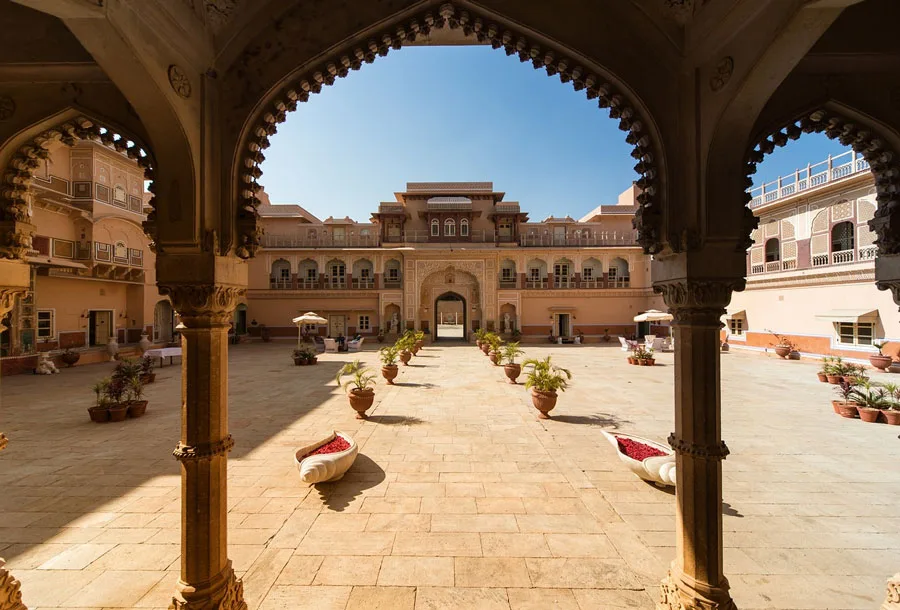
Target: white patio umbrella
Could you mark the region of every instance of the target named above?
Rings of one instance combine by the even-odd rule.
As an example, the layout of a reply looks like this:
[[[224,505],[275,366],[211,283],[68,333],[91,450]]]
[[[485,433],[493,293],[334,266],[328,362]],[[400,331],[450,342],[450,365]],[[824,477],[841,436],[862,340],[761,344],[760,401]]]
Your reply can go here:
[[[313,312],[307,312],[302,315],[293,319],[292,322],[298,326],[298,350],[301,346],[302,338],[302,325],[307,324],[323,325],[327,324],[327,320]]]
[[[634,317],[633,321],[638,322],[673,321],[673,316],[668,313],[656,310],[649,310]]]

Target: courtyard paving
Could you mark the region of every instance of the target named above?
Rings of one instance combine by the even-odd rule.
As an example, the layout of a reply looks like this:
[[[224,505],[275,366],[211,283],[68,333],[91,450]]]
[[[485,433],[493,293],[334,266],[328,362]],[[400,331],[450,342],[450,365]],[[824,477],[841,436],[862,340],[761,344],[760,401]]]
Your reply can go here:
[[[662,354],[654,368],[628,366],[618,348],[605,346],[525,346],[529,356],[551,355],[575,375],[550,421],[539,421],[523,387],[506,384],[504,374],[471,346],[429,346],[402,371],[396,387],[379,384],[370,420],[359,422],[331,379],[348,355],[327,354],[316,367],[293,367],[287,342],[233,346],[230,356],[230,422],[237,443],[229,464],[229,549],[251,609],[564,609],[653,608],[658,584],[674,554],[674,496],[637,479],[621,465],[600,430],[622,430],[664,441],[673,427],[672,354]],[[722,355],[723,434],[732,452],[724,463],[725,565],[739,608],[872,609],[881,604],[885,579],[900,568],[900,516],[893,514],[900,492],[898,428],[842,419],[832,413],[830,388],[815,379],[815,363],[781,361],[765,356],[732,353]],[[166,608],[179,574],[179,465],[170,454],[179,434],[180,366],[165,366],[148,390],[148,415],[119,424],[90,424],[85,410],[92,402],[91,384],[112,368],[107,364],[71,368],[54,377],[16,376],[1,380],[0,427],[11,439],[0,459],[0,554],[21,582],[28,608]],[[301,483],[293,462],[294,449],[336,428],[353,434],[362,449],[355,465],[342,481],[310,488]],[[375,366],[376,354],[370,350],[359,357]]]

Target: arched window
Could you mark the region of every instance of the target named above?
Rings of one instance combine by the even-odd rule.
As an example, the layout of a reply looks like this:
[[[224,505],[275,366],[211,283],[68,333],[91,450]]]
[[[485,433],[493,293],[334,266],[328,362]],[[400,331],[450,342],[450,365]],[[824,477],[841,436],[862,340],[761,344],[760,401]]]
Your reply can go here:
[[[469,235],[469,223],[467,219],[461,219],[460,224],[460,236],[465,237]]]
[[[128,253],[127,247],[124,241],[118,241],[114,244],[113,257],[117,259],[127,259]]]
[[[444,236],[455,236],[456,232],[455,230],[456,228],[455,221],[449,218],[445,220],[444,227]]]
[[[431,236],[440,236],[440,224],[438,219],[433,219],[431,222]]]
[[[272,267],[270,281],[270,287],[273,288],[287,289],[291,287],[291,265],[287,260],[279,259],[272,263]]]
[[[833,226],[832,231],[832,253],[854,250],[855,245],[854,232],[854,225],[850,222],[842,222]]]
[[[780,242],[776,237],[765,241],[765,262],[776,262],[780,260]]]

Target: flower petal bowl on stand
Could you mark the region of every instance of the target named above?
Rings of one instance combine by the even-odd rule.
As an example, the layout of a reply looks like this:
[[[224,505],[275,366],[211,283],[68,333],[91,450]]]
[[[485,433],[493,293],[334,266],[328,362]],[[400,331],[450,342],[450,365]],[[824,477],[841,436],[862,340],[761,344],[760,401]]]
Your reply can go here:
[[[302,482],[309,484],[324,482],[332,482],[341,479],[354,462],[358,454],[358,445],[348,434],[335,430],[329,436],[322,440],[303,447],[296,451],[295,458]],[[306,456],[311,452],[335,440],[338,436],[349,444],[349,448],[333,453],[326,453]]]
[[[642,479],[653,483],[661,487],[674,486],[676,481],[675,452],[669,447],[645,438],[621,433],[610,433],[602,431],[604,435],[614,447],[621,461],[627,465],[632,472]],[[625,454],[619,446],[619,438],[643,444],[665,454],[660,456],[648,457],[639,461]]]

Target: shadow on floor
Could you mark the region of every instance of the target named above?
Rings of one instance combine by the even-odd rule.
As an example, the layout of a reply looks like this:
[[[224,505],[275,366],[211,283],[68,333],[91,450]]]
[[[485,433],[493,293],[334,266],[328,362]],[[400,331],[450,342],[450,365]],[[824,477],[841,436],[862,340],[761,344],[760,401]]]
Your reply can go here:
[[[424,423],[426,421],[414,416],[392,415],[372,415],[367,418],[367,421],[378,424],[387,425],[419,425]]]
[[[615,429],[619,429],[623,425],[631,424],[634,422],[606,413],[599,413],[585,416],[579,415],[551,415],[552,421],[571,424],[580,425],[596,426]]]
[[[396,382],[392,385],[400,387],[412,387],[428,389],[432,389],[440,386],[436,385],[428,382],[424,383],[406,382]]]
[[[319,494],[320,499],[329,510],[336,512],[342,512],[365,490],[376,486],[386,479],[385,471],[370,458],[363,454],[359,454],[354,463],[341,480],[331,483],[320,483],[313,486]]]
[[[739,518],[743,518],[745,516],[736,509],[734,508],[727,502],[722,502],[722,509],[723,515],[731,516]]]

